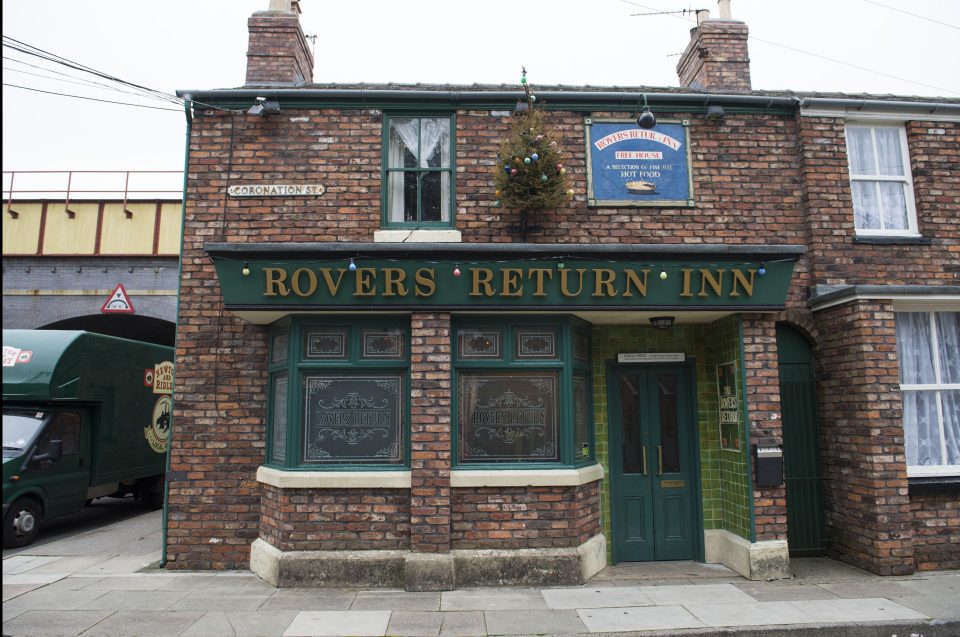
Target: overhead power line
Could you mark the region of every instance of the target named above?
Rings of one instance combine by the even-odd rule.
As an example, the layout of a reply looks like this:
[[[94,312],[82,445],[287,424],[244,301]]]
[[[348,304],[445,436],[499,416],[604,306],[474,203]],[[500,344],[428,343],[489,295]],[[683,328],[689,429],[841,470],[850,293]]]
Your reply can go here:
[[[757,37],[753,35],[748,35],[748,39],[778,47],[859,70],[904,82],[953,94],[960,94],[958,90],[928,84],[861,66],[802,49]],[[624,3],[652,11],[656,14],[668,15],[670,17],[692,23],[693,19],[679,15],[674,12],[660,12],[652,7],[630,0],[619,0]],[[864,0],[873,4],[880,4],[869,0]],[[944,23],[940,23],[946,26],[954,26]]]
[[[929,17],[914,13],[892,6],[878,2],[874,0],[864,0],[864,2],[908,15],[937,24],[948,27],[953,29],[960,30],[960,26],[958,26],[937,20]]]
[[[121,105],[166,111],[182,113],[182,109],[169,108],[154,106],[114,101],[89,97],[55,92],[17,85],[3,82],[2,85],[36,92],[60,96]]]

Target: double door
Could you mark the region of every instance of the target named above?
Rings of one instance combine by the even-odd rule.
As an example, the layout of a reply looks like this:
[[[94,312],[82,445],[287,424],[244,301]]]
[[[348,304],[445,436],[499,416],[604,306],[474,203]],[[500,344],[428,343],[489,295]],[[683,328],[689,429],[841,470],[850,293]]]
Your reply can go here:
[[[695,558],[697,545],[695,533],[701,532],[694,507],[695,488],[694,413],[686,367],[682,365],[651,365],[614,368],[610,376],[611,456],[613,543],[615,561],[689,560]]]

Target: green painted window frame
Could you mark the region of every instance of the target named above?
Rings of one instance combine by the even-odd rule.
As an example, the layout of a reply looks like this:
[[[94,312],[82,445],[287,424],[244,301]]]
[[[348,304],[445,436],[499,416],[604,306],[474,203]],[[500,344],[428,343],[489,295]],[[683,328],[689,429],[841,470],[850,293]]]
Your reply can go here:
[[[277,469],[295,471],[390,471],[410,469],[410,321],[407,315],[381,315],[370,317],[338,316],[316,316],[288,317],[272,325],[269,330],[267,420],[265,465]],[[342,372],[345,378],[372,373],[398,373],[401,377],[401,412],[403,419],[400,429],[400,462],[309,462],[304,460],[304,431],[302,398],[305,377],[310,373]],[[306,353],[306,334],[317,329],[345,330],[346,344],[344,356],[337,358],[309,358]],[[364,330],[400,330],[403,354],[396,358],[364,356],[362,338]],[[287,419],[284,458],[276,458],[274,452],[274,378],[287,375]],[[285,356],[272,351],[279,340],[286,348]],[[274,337],[287,334],[286,340]]]
[[[535,470],[583,467],[596,464],[595,423],[593,409],[593,373],[591,351],[584,360],[574,358],[573,345],[574,334],[586,335],[589,344],[591,325],[573,316],[554,315],[533,317],[496,317],[466,316],[454,317],[451,327],[452,376],[451,383],[451,454],[453,467],[459,470],[503,470],[526,469]],[[462,372],[492,372],[547,371],[559,373],[559,417],[558,440],[560,447],[559,460],[547,462],[510,460],[487,462],[460,462],[459,376]],[[556,329],[559,354],[556,358],[532,359],[518,359],[515,355],[515,340],[518,329],[539,327]],[[459,333],[461,329],[498,330],[502,333],[501,353],[497,359],[461,359],[459,351]],[[574,417],[574,389],[573,380],[575,376],[585,377],[587,385],[588,453],[585,457],[578,453]]]
[[[456,211],[456,117],[455,112],[442,111],[434,113],[399,111],[397,112],[384,113],[382,131],[381,192],[381,227],[393,229],[450,229],[455,227]],[[438,118],[448,119],[450,127],[449,166],[437,168],[419,168],[410,169],[389,167],[390,143],[390,122],[395,119],[436,119]],[[449,174],[449,219],[445,221],[423,221],[419,219],[422,214],[420,196],[418,187],[418,221],[391,221],[389,203],[389,176],[395,172],[407,172],[426,173],[433,172]]]

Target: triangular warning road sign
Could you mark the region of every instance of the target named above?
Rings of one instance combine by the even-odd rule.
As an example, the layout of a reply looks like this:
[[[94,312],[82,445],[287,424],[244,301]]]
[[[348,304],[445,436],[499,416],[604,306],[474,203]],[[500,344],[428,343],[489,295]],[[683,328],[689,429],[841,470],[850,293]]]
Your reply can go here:
[[[134,308],[122,284],[118,283],[116,287],[101,308],[101,313],[135,313]]]

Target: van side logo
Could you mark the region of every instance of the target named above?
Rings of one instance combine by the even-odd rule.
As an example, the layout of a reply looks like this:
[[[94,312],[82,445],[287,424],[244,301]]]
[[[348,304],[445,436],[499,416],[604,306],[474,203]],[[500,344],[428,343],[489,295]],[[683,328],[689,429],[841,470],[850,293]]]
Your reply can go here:
[[[165,453],[169,446],[169,441],[172,411],[172,397],[168,395],[163,395],[158,398],[153,409],[151,421],[149,425],[144,428],[144,435],[153,450],[158,453]]]

